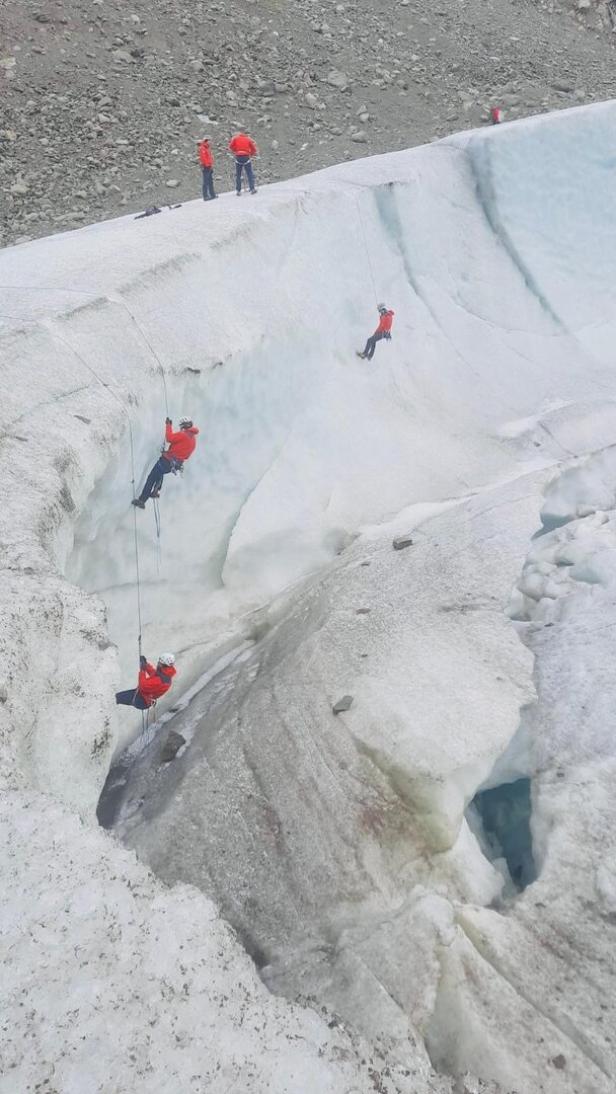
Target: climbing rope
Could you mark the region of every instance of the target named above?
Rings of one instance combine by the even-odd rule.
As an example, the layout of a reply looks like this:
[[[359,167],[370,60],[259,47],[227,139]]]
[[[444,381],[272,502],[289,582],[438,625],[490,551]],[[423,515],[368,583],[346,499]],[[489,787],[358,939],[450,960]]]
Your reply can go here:
[[[150,743],[147,739],[149,731],[150,723],[150,713],[153,708],[149,707],[144,711],[142,713],[142,732],[141,737],[146,737],[146,743]]]
[[[163,388],[166,418],[169,418],[169,402],[165,371],[160,358],[142,326],[123,298],[114,296],[107,296],[110,301],[120,303],[125,309],[157,363],[161,378]],[[157,499],[153,499],[156,533],[156,552],[157,574],[159,576],[162,558],[161,549],[161,534],[160,511]],[[135,529],[136,536],[136,507],[134,511]],[[164,437],[161,451],[164,451],[165,443]]]
[[[50,331],[52,337],[62,342],[79,361],[82,365],[95,379],[116,401],[120,406],[128,424],[131,472],[132,497],[134,498],[136,487],[134,443],[132,424],[129,413],[118,393],[107,383],[85,359],[82,354],[51,326],[51,323],[43,321]],[[136,583],[137,614],[138,620],[138,654],[140,660],[142,653],[142,613],[141,582],[136,507],[133,507],[133,525]],[[142,711],[142,730],[144,720]]]
[[[115,295],[108,295],[108,299],[113,303],[119,303],[124,307],[156,362],[159,369],[163,387],[166,417],[169,417],[169,405],[165,371],[160,358],[142,326],[123,298]]]
[[[235,157],[230,153],[226,153],[228,160],[228,175],[231,191],[236,189]]]
[[[135,446],[132,435],[132,424],[126,407],[112,387],[105,383],[84,359],[78,351],[54,329],[50,332],[68,347],[95,378],[118,402],[127,418],[129,431],[132,498],[136,496],[137,485],[135,473]],[[168,396],[164,366],[159,356],[135,314],[121,296],[107,294],[106,299],[112,303],[123,306],[132,322],[136,327],[158,366],[162,381],[165,409],[165,417],[168,418]],[[52,286],[40,286],[0,286],[4,290],[16,290],[30,292],[64,292],[73,295],[90,296],[91,300],[101,299],[99,294],[80,289],[69,289]],[[137,605],[139,624],[139,656],[141,656],[141,581],[139,569],[139,543],[137,531],[137,510],[133,508],[132,518],[133,524],[133,538],[135,538],[135,565],[137,576]],[[160,511],[157,502],[154,506],[154,517],[156,528],[156,569],[160,574],[161,560],[161,530]],[[5,318],[22,320],[21,316],[8,314]],[[28,323],[37,322],[27,318]]]
[[[164,393],[166,416],[169,416],[168,407],[168,396],[165,372],[161,360],[148,337],[144,329],[124,299],[120,295],[110,294],[103,295],[89,292],[85,290],[80,290],[56,286],[0,285],[0,289],[6,291],[31,291],[56,292],[74,295],[86,296],[93,300],[107,299],[112,303],[120,305],[124,307],[156,362],[160,372]],[[5,318],[22,319],[17,316],[6,316]]]
[[[163,388],[166,418],[169,418],[169,404],[165,372],[160,358],[142,326],[124,300],[120,297],[107,296],[112,303],[120,303],[125,309],[157,364],[160,374]],[[133,505],[133,530],[137,599],[138,631],[138,649],[140,666],[142,653],[142,616],[140,564],[137,519],[137,507]],[[134,443],[132,425],[128,412],[115,392],[101,380],[74,348],[69,346],[98,380],[118,399],[126,415],[129,427],[132,499],[136,497],[137,489],[135,470]],[[153,500],[155,514],[157,575],[160,575],[161,556],[160,515],[157,499]],[[141,711],[141,730],[140,739],[148,734],[150,719],[150,708]]]
[[[169,418],[169,405],[165,371],[160,358],[141,324],[122,297],[108,295],[108,299],[113,303],[118,303],[123,306],[157,364],[162,382],[166,417]],[[142,648],[142,626],[141,581],[137,522],[137,508],[133,505],[133,530],[137,599],[139,664],[141,664]],[[137,489],[135,470],[134,443],[132,425],[128,412],[115,392],[101,380],[74,348],[69,346],[91,372],[120,402],[128,420],[130,442],[132,499],[136,497]],[[161,557],[160,514],[157,500],[153,499],[157,541],[156,551],[157,574],[160,574]],[[140,739],[148,734],[150,719],[150,708],[141,711],[141,730]]]
[[[154,498],[153,501],[153,506],[155,521],[157,544],[157,574],[160,575],[160,567],[162,558],[161,551],[161,530],[160,511],[158,499]]]
[[[367,242],[364,224],[359,198],[356,194],[356,203],[361,230],[367,259],[367,263],[369,271],[375,302],[378,306],[379,298],[377,293],[376,286],[370,253]]]

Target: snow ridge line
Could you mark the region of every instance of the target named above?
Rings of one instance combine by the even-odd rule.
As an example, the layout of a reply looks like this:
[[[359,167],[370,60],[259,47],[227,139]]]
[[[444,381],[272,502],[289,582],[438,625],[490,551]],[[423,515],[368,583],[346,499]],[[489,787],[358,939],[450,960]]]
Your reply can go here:
[[[557,1016],[548,1009],[540,1007],[522,987],[515,983],[513,976],[509,974],[491,949],[488,942],[481,935],[464,917],[464,913],[457,909],[455,913],[455,922],[478,954],[513,990],[525,1002],[538,1014],[555,1027],[558,1032],[573,1044],[608,1080],[613,1081],[614,1075],[606,1069],[595,1047],[588,1041],[587,1037],[578,1030],[565,1015]]]

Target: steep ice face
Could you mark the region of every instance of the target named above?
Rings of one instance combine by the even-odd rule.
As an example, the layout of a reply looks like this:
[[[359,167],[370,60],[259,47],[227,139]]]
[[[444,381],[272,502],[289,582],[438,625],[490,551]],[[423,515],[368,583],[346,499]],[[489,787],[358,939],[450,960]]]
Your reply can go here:
[[[507,921],[484,909],[502,885],[463,821],[464,809],[517,728],[519,706],[531,696],[528,655],[501,614],[535,528],[547,468],[613,443],[616,418],[612,364],[614,250],[604,245],[616,228],[608,148],[615,108],[606,106],[456,138],[427,149],[346,165],[264,191],[248,209],[224,198],[206,211],[199,201],[142,222],[125,219],[0,253],[4,505],[0,511],[0,560],[4,570],[2,688],[3,775],[41,836],[66,823],[58,801],[91,821],[111,755],[139,729],[124,711],[119,721],[110,697],[135,678],[137,624],[131,492],[157,454],[166,410],[161,369],[166,379],[171,414],[189,413],[201,428],[200,443],[182,481],[164,484],[160,559],[151,513],[139,514],[138,540],[143,577],[143,638],[147,653],[174,648],[182,671],[171,704],[222,657],[242,648],[237,697],[218,696],[230,733],[226,762],[248,778],[253,754],[261,775],[273,776],[259,745],[263,724],[273,737],[271,754],[286,776],[271,789],[275,806],[324,814],[295,835],[306,861],[284,854],[285,831],[255,793],[263,814],[254,870],[274,840],[284,921],[300,927],[304,909],[293,905],[287,865],[324,888],[334,947],[321,969],[295,951],[270,969],[272,982],[296,991],[297,970],[370,1032],[392,1026],[396,1052],[424,1071],[426,1090],[439,1085],[428,1073],[422,1037],[437,1065],[461,1075],[473,1065],[508,1088],[590,1091],[610,1090],[611,1059],[600,1037],[591,978],[570,1010],[545,998],[579,962],[574,940],[560,965],[547,931],[542,985],[532,981],[539,919],[531,900],[541,884],[558,911],[549,930],[569,932],[583,906],[584,855],[593,865],[596,899],[583,923],[604,958],[600,928],[612,915],[609,863],[599,859],[599,829],[612,815],[604,766],[565,782],[571,802],[555,793],[559,748],[571,750],[571,765],[606,763],[589,729],[581,758],[561,695],[558,720],[539,717],[546,774],[534,793],[534,835],[542,874]],[[480,541],[456,542],[456,521],[445,513],[447,560],[441,573],[437,548],[412,582],[422,615],[393,579],[380,622],[370,640],[376,672],[366,672],[356,616],[337,616],[335,598],[360,591],[344,568],[366,542],[386,548],[377,526],[414,506],[445,506],[479,492],[459,513],[482,515]],[[66,870],[21,821],[14,832],[15,858],[28,864],[30,910],[50,891],[59,897],[19,951],[22,968],[38,968],[65,934],[63,896],[74,891],[71,856],[98,876],[75,825]],[[513,615],[537,625],[560,598],[556,564],[543,558]],[[369,366],[353,355],[376,321],[370,267],[382,297],[396,310],[394,337]],[[55,1018],[33,1064],[17,1054],[13,1080],[41,1081],[58,1061],[65,1026]],[[208,1038],[192,1021],[170,1045],[168,1084],[177,1086],[179,1052],[203,1055],[222,1029],[214,1013]],[[328,590],[321,651],[317,618],[300,616],[307,592],[297,585],[319,570]],[[307,1058],[289,1048],[290,1088],[301,1091],[297,1068],[309,1068],[329,1035],[321,1022],[306,1032]],[[610,559],[578,555],[586,598],[609,584]],[[119,1006],[106,995],[100,1009],[137,1037],[142,1017],[123,994]],[[293,664],[304,684],[305,711],[290,733],[284,730]],[[100,972],[104,980],[132,935],[120,913]],[[239,879],[246,868],[246,801],[238,798],[234,825]],[[205,780],[209,742],[197,733],[167,779],[172,783],[198,748]],[[133,949],[128,979],[140,995],[149,990],[142,952]],[[165,916],[176,932],[187,905],[182,891],[165,895]],[[249,650],[273,621],[292,629],[288,660],[273,635]],[[328,736],[330,705],[352,686],[355,700]],[[322,1089],[346,1090],[348,1080],[326,1063]],[[149,1048],[143,1071],[132,1068],[125,1087],[148,1090]],[[174,870],[195,867],[181,828]],[[72,994],[85,991],[83,969],[63,963]],[[317,651],[318,679],[302,656],[303,624],[310,623],[303,652]],[[268,1089],[268,1066],[257,1060],[253,1089]],[[305,837],[332,829],[331,852]],[[246,895],[238,886],[235,914],[248,918]],[[456,593],[438,614],[443,579]],[[96,939],[103,912],[85,907]],[[284,592],[277,617],[258,611]],[[242,694],[251,733],[236,723]],[[292,1020],[280,1004],[276,1038]],[[568,866],[572,829],[584,835]],[[379,1008],[364,1005],[367,985],[379,996]],[[336,798],[328,825],[323,786]],[[242,956],[231,940],[227,959],[235,969]],[[603,990],[612,984],[608,960],[599,978]],[[331,751],[348,766],[335,778]],[[25,1044],[29,1028],[19,1019],[14,1032]],[[124,898],[115,888],[108,900],[121,911]],[[124,853],[108,848],[111,870]],[[379,793],[391,807],[382,823]],[[144,936],[154,919],[142,908]],[[378,927],[364,930],[372,906]],[[404,946],[410,965],[395,967]]]
[[[616,250],[616,224],[609,183],[614,167],[612,148],[613,103],[606,103],[598,109],[590,126],[578,125],[579,114],[567,111],[546,142],[541,120],[536,118],[525,135],[525,164],[521,165],[516,130],[512,126],[502,143],[470,140],[469,155],[477,180],[479,193],[487,215],[523,278],[564,330],[574,332],[581,347],[594,359],[611,365],[615,318]],[[613,388],[605,386],[606,398],[613,398]],[[545,189],[546,179],[553,182],[556,190]]]
[[[525,642],[534,654],[537,701],[525,713],[525,765],[533,772],[531,830],[538,877],[517,902],[513,913],[504,918],[487,909],[466,908],[462,914],[463,929],[499,980],[531,1004],[567,1039],[557,1066],[569,1072],[572,1052],[587,1061],[588,1074],[580,1089],[610,1089],[616,1068],[611,1032],[615,1019],[613,994],[615,922],[614,860],[616,745],[613,731],[614,596],[616,585],[615,514],[609,479],[614,454],[610,449],[553,478],[546,488],[543,512],[559,513],[559,526],[534,538],[514,594],[514,614]],[[459,1066],[466,1056],[458,1053]]]
[[[125,837],[166,881],[189,881],[211,893],[273,982],[291,984],[290,967],[301,953],[303,970],[322,949],[358,961],[354,932],[374,943],[362,959],[395,1010],[401,981],[408,1007],[395,1025],[422,1013],[424,992],[436,990],[438,926],[417,894],[422,887],[452,898],[488,902],[499,893],[503,878],[488,866],[463,824],[464,808],[516,731],[521,706],[532,700],[531,661],[502,610],[536,519],[537,501],[530,482],[512,484],[493,495],[481,495],[419,526],[414,547],[394,552],[389,536],[368,545],[360,539],[334,566],[260,623],[269,633],[244,660],[223,673],[196,726],[197,701],[174,721],[174,728],[192,743],[171,766],[160,766],[160,745],[153,745],[133,776],[123,811]],[[417,914],[423,919],[431,969],[417,981],[399,971],[399,953],[414,945]],[[329,992],[329,972],[318,981],[312,971],[312,992],[354,1020],[355,978],[348,977],[352,1003],[337,986],[335,998]],[[384,925],[412,898],[418,913],[409,908],[392,947]],[[344,692],[354,697],[349,710],[336,716],[331,709]],[[388,1032],[365,1015],[365,1032],[373,1037]],[[303,980],[296,970],[296,991]]]
[[[192,683],[215,637],[228,625],[230,642],[246,634],[238,617],[333,558],[362,527],[409,504],[465,494],[471,488],[515,474],[520,458],[535,466],[593,446],[601,404],[604,435],[613,429],[616,411],[605,404],[606,378],[525,275],[533,253],[525,237],[511,245],[528,149],[546,141],[544,128],[510,129],[498,146],[486,135],[445,142],[431,155],[403,154],[372,162],[357,179],[349,166],[275,189],[249,218],[222,202],[212,211],[219,244],[212,248],[193,230],[190,249],[184,243],[184,220],[196,214],[186,207],[159,225],[121,221],[105,232],[93,227],[103,269],[112,245],[116,272],[111,290],[104,275],[83,265],[90,243],[82,234],[72,238],[74,272],[62,278],[96,297],[48,295],[53,304],[80,301],[70,321],[72,343],[103,376],[130,374],[139,412],[132,410],[138,483],[157,454],[165,408],[158,361],[167,369],[172,414],[188,411],[201,426],[200,444],[181,485],[165,482],[160,558],[152,513],[140,516],[139,532],[144,580],[144,641],[149,651],[179,642],[184,656],[180,687]],[[130,675],[134,674],[135,608],[132,527],[126,504],[131,487],[126,437],[79,520],[67,572],[79,585],[104,594],[111,632]],[[370,267],[379,284],[379,293],[397,305],[394,339],[369,366],[355,362],[352,350],[375,323]],[[503,436],[502,421],[518,420],[540,406],[539,425],[513,440]],[[595,150],[607,124],[600,109],[593,117],[587,152],[596,175]],[[25,290],[13,297],[21,308],[33,309],[40,296]],[[501,153],[517,185],[504,189]],[[101,342],[93,332],[112,326],[114,335]],[[75,360],[73,367],[89,385],[93,380]],[[123,418],[107,397],[106,415]],[[241,238],[241,261],[230,249]],[[584,225],[591,242],[599,227]]]

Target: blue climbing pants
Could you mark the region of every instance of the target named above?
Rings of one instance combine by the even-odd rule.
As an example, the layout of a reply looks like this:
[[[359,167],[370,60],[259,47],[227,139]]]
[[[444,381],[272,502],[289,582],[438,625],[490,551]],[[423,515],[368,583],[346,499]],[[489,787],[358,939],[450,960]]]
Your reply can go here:
[[[140,496],[139,501],[146,502],[151,496],[153,491],[157,493],[161,489],[164,475],[174,470],[174,465],[172,461],[162,456],[161,456],[156,463],[150,472]]]
[[[116,704],[122,705],[133,706],[137,709],[142,710],[149,709],[149,705],[144,699],[137,688],[127,690],[116,693]]]
[[[254,174],[250,156],[238,156],[235,158],[236,168],[236,191],[240,195],[242,187],[242,171],[245,171],[250,191],[255,192],[255,185]]]

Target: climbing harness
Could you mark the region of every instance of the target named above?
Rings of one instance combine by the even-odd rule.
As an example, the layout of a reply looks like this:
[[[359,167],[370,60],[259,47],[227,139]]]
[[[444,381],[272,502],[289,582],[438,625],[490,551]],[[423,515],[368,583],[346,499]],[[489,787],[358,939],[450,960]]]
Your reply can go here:
[[[229,160],[229,177],[231,189],[237,191],[237,167],[245,167],[246,163],[240,164],[234,153],[228,152],[226,154]],[[241,184],[240,194],[244,189],[244,181],[248,179],[245,171],[242,171],[240,178],[240,186]],[[248,156],[247,163],[253,164],[253,159],[260,158],[256,156]],[[255,178],[255,189],[251,193],[257,193],[256,180]]]

